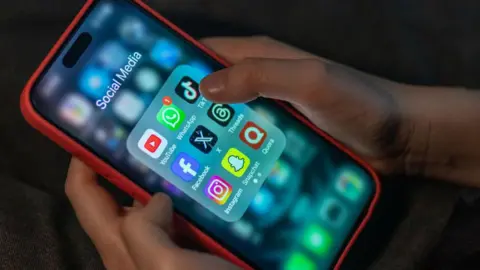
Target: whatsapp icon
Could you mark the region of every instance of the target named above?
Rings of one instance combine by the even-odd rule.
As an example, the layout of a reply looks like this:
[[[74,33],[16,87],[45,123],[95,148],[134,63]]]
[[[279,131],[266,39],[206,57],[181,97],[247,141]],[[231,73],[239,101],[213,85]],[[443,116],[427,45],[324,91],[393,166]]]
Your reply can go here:
[[[169,104],[171,105],[164,105],[158,113],[157,116],[157,121],[159,122],[168,128],[173,131],[179,129],[185,118],[185,113],[179,108],[173,104]]]

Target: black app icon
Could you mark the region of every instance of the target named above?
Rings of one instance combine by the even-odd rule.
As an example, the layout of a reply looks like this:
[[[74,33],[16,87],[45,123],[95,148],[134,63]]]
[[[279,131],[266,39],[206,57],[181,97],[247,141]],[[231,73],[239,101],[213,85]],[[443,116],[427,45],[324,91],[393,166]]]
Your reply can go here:
[[[233,118],[235,113],[234,109],[230,106],[225,104],[213,104],[208,111],[208,116],[214,121],[220,125],[224,127],[226,127],[230,122]]]
[[[176,94],[182,98],[182,99],[191,104],[194,104],[199,98],[200,97],[199,84],[189,77],[186,76],[182,78],[182,79],[175,89]]]
[[[198,149],[202,152],[207,154],[210,153],[216,144],[218,140],[218,137],[212,132],[203,126],[198,126],[190,138],[190,142],[194,147]]]

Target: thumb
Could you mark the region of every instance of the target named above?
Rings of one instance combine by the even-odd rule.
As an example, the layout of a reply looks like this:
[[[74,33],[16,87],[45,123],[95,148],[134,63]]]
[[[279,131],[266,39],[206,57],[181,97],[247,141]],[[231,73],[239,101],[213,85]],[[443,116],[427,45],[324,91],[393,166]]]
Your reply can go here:
[[[222,103],[233,103],[246,102],[261,96],[269,98],[279,99],[287,101],[291,103],[304,103],[320,93],[316,90],[322,85],[326,84],[325,67],[321,61],[315,59],[295,60],[273,59],[249,58],[238,63],[230,67],[212,74],[204,79],[201,83],[200,88],[205,97],[215,102]]]
[[[168,257],[172,250],[176,250],[176,245],[173,243],[168,234],[172,220],[172,203],[168,196],[161,194],[157,194],[152,198],[147,206],[132,208],[131,212],[126,216],[121,228],[122,234],[128,250],[132,256],[132,258],[139,269],[157,269],[157,262],[162,260],[163,257]]]
[[[402,116],[401,112],[403,101],[401,86],[393,82],[369,75],[336,63],[317,59],[268,59],[255,58],[242,61],[230,67],[207,76],[201,83],[200,88],[205,97],[217,103],[243,103],[261,97],[283,100],[292,104],[316,125],[328,133],[349,146],[359,153],[369,157],[385,160],[390,158],[395,162],[408,143],[409,127]]]

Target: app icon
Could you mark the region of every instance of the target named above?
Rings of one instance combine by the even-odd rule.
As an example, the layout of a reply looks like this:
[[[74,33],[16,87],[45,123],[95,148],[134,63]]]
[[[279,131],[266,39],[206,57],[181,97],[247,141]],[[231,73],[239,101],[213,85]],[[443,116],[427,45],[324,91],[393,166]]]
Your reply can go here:
[[[159,158],[166,148],[168,144],[168,141],[162,136],[153,130],[152,129],[148,129],[141,138],[138,143],[138,148],[146,154],[155,159]]]
[[[257,194],[252,202],[250,206],[250,209],[258,215],[263,215],[268,213],[272,209],[274,202],[274,196],[272,192],[266,188],[262,188]]]
[[[246,240],[251,238],[254,232],[254,228],[252,224],[244,220],[241,220],[233,223],[231,228],[234,234],[238,237],[242,239]]]
[[[327,222],[332,225],[336,227],[342,225],[346,218],[346,210],[341,204],[339,201],[333,198],[327,198],[323,203],[321,208],[320,211],[320,217]]]
[[[311,200],[309,196],[305,195],[301,195],[297,200],[294,206],[289,215],[291,220],[295,222],[299,223],[303,222],[310,212],[311,210]]]
[[[350,200],[355,201],[359,199],[363,192],[364,186],[362,180],[359,175],[352,171],[348,170],[344,170],[338,178],[336,182],[335,187],[338,192],[345,197]]]
[[[96,100],[101,99],[104,95],[111,78],[110,79],[109,73],[105,70],[92,67],[88,67],[83,73],[80,79],[80,90],[86,95],[91,98]]]
[[[206,187],[205,191],[204,191],[206,196],[208,197],[216,203],[220,205],[222,205],[226,203],[232,192],[232,186],[227,182],[225,180],[218,176],[213,176],[210,180]]]
[[[161,109],[157,115],[157,121],[159,122],[168,128],[173,131],[179,129],[185,118],[185,113],[179,108],[173,104],[169,104],[171,105],[164,105]]]
[[[154,47],[151,52],[151,57],[156,64],[165,69],[170,70],[174,68],[179,64],[181,57],[181,50],[173,43],[166,39],[160,39],[155,43]]]
[[[250,159],[244,154],[237,149],[233,148],[231,148],[227,153],[221,163],[223,168],[232,174],[237,177],[240,177],[244,175],[250,164]]]
[[[129,54],[127,50],[118,42],[107,42],[101,50],[98,56],[100,63],[108,69],[118,72],[119,69],[125,67],[125,62]]]
[[[171,167],[171,169],[174,173],[174,174],[178,176],[183,180],[188,182],[194,179],[197,175],[198,171],[200,167],[199,163],[196,160],[185,153],[180,153],[179,155],[173,163]]]
[[[285,135],[287,138],[287,142],[285,150],[285,154],[289,156],[293,162],[303,167],[309,164],[317,153],[319,148],[311,146],[309,138],[304,136],[297,131],[293,129],[289,129],[285,131]]]
[[[299,252],[294,252],[287,260],[284,266],[284,270],[316,270],[317,268],[314,262],[308,257],[304,254]]]
[[[100,125],[99,124],[94,132],[94,137],[96,141],[108,149],[112,151],[117,150],[121,142],[127,138],[127,132],[121,126],[117,125],[110,121],[102,121]]]
[[[146,67],[142,68],[136,73],[135,78],[135,82],[138,87],[139,90],[148,93],[153,93],[159,91],[162,83],[162,79],[161,79],[159,74],[153,69],[151,68]]]
[[[328,253],[332,245],[332,237],[327,230],[317,225],[313,224],[313,225],[308,226],[304,233],[302,242],[305,247],[313,253],[319,256],[323,256]]]
[[[225,104],[213,104],[208,111],[208,116],[214,121],[220,125],[224,127],[226,127],[230,122],[233,118],[235,113],[234,109],[230,106]]]
[[[197,60],[190,62],[189,65],[197,70],[197,71],[206,76],[207,75],[213,72],[212,70],[209,66],[202,62],[198,60]]]
[[[129,17],[124,20],[121,24],[119,28],[119,31],[120,35],[127,43],[136,44],[140,43],[145,41],[148,35],[148,32],[145,25],[140,19],[133,17]]]
[[[193,104],[199,99],[200,95],[199,87],[198,83],[189,77],[184,76],[176,88],[175,91],[177,94],[179,96],[188,103]]]
[[[103,3],[98,8],[94,17],[93,15],[91,20],[89,20],[94,28],[98,28],[104,24],[105,20],[111,16],[113,12],[113,4],[111,3]]]
[[[168,181],[166,180],[161,180],[161,185],[164,191],[165,190],[169,195],[173,195],[177,197],[183,197],[184,193],[178,188],[174,185]]]
[[[136,123],[146,108],[145,102],[136,94],[128,90],[123,90],[118,96],[113,105],[113,111],[120,119],[128,124],[132,124]]]
[[[80,128],[86,125],[93,114],[94,110],[90,102],[84,98],[80,95],[76,94],[69,94],[62,102],[59,111],[60,117],[71,125]]]
[[[260,148],[266,139],[267,135],[267,134],[264,130],[254,123],[250,121],[245,126],[240,133],[240,138],[243,142],[251,147],[256,150]]]
[[[277,188],[281,188],[285,187],[289,180],[292,173],[292,169],[290,165],[286,162],[282,160],[277,160],[272,171],[269,176],[268,181],[268,183],[276,187]]]
[[[41,95],[45,98],[49,98],[53,96],[59,89],[61,84],[62,84],[62,78],[59,74],[55,73],[51,74],[47,74],[41,84],[41,89],[40,87]]]
[[[198,126],[190,138],[190,143],[195,147],[202,152],[206,154],[210,153],[216,144],[218,140],[218,137],[212,132],[203,126]]]

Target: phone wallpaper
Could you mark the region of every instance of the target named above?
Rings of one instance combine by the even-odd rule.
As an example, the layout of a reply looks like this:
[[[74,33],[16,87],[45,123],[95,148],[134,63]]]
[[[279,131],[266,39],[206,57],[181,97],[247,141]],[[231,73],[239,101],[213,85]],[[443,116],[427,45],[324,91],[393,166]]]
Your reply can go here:
[[[337,258],[374,192],[373,181],[368,174],[344,153],[332,146],[273,102],[262,99],[246,104],[215,104],[202,97],[199,91],[199,83],[204,77],[222,66],[131,2],[103,0],[95,4],[68,43],[67,49],[81,33],[87,32],[93,37],[92,42],[75,67],[69,69],[62,65],[63,51],[43,76],[32,95],[34,106],[43,115],[149,192],[166,192],[172,196],[177,211],[238,256],[258,268],[273,269],[329,269]]]

